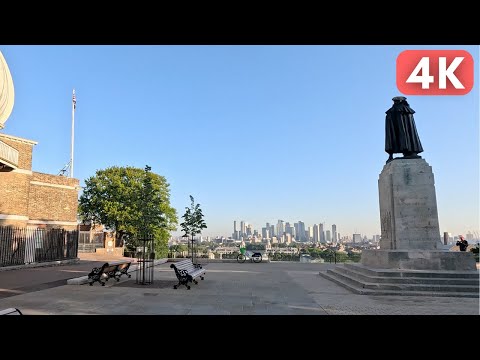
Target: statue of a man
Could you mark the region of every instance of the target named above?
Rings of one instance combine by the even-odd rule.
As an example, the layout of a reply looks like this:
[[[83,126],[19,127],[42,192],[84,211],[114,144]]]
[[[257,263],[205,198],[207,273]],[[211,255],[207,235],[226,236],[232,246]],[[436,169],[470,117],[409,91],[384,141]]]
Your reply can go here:
[[[417,154],[424,152],[417,132],[413,115],[415,112],[409,105],[404,96],[398,96],[391,99],[395,102],[390,109],[386,111],[385,134],[385,150],[389,155],[387,162],[392,161],[394,153],[403,153],[403,158],[422,158]]]

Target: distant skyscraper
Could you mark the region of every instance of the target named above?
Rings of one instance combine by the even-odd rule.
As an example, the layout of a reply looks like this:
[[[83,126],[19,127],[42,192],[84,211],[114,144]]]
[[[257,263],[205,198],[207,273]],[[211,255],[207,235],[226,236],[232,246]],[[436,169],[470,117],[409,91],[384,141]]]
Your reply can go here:
[[[309,226],[308,229],[308,237],[307,241],[313,241],[314,237],[314,227]]]
[[[297,234],[299,238],[298,240],[301,241],[306,241],[306,231],[304,222],[300,221],[298,221],[298,234]]]
[[[291,223],[287,222],[285,224],[285,233],[288,234],[292,235],[293,237],[294,229],[290,224]]]
[[[236,221],[234,221],[234,227],[233,238],[236,239],[237,230],[236,225]]]
[[[281,237],[285,231],[284,226],[284,221],[282,220],[278,220],[276,227],[276,233],[277,237]]]
[[[336,226],[334,223],[332,226],[332,239],[333,243],[337,243],[337,233]]]
[[[313,241],[315,244],[319,243],[319,238],[320,240],[319,233],[319,226],[318,224],[314,224],[313,229]]]
[[[270,228],[270,237],[276,236],[275,230],[275,226],[273,225],[271,225]]]
[[[319,225],[319,231],[320,241],[321,243],[325,243],[326,242],[325,237],[324,229],[324,225],[325,224],[321,223]]]
[[[240,233],[241,237],[244,237],[246,233],[246,225],[244,221],[241,221],[240,224]]]
[[[326,242],[331,242],[331,234],[330,230],[326,230]]]
[[[353,234],[353,243],[357,244],[361,243],[362,240],[361,235],[362,234]]]

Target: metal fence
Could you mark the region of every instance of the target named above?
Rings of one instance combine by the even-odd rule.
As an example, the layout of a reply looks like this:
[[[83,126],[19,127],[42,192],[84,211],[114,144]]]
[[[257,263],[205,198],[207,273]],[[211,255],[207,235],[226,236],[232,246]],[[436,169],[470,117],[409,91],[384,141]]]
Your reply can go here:
[[[104,235],[103,231],[98,232],[84,231],[80,231],[79,233],[78,248],[78,252],[83,253],[95,253],[97,248],[104,248]]]
[[[77,258],[78,250],[78,231],[69,231],[62,229],[36,229],[12,227],[0,227],[0,267],[54,261],[72,259]]]

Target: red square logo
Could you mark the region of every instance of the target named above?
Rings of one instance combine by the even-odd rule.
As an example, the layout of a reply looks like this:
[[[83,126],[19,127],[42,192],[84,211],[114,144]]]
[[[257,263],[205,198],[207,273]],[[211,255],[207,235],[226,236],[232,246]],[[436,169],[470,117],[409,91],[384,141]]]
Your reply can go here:
[[[464,95],[468,93],[472,90],[474,82],[474,61],[472,55],[468,52],[464,50],[406,50],[399,54],[396,63],[396,80],[397,86],[400,92],[406,95]]]

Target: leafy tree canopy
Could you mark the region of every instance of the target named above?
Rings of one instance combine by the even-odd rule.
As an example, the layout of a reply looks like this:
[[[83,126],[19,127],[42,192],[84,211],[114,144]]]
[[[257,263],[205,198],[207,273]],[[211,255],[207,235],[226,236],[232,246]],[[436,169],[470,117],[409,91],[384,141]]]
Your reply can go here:
[[[176,230],[177,218],[176,210],[170,206],[170,196],[169,185],[164,177],[151,172],[151,168],[147,166],[143,169],[132,167],[118,167],[114,166],[103,170],[98,170],[95,175],[86,180],[84,189],[79,201],[79,214],[82,220],[91,221],[95,224],[101,224],[116,232],[117,247],[125,234],[129,239],[144,233],[154,234],[155,239],[162,239],[162,243],[168,241],[169,231]],[[161,246],[156,243],[156,249],[162,248],[166,252],[166,243]]]
[[[203,219],[204,216],[200,207],[200,204],[195,204],[194,198],[190,194],[191,206],[189,207],[185,207],[186,211],[182,217],[185,221],[180,224],[182,230],[185,234],[184,233],[184,237],[192,236],[192,240],[195,234],[200,234],[203,229],[208,227]]]

